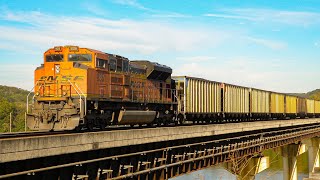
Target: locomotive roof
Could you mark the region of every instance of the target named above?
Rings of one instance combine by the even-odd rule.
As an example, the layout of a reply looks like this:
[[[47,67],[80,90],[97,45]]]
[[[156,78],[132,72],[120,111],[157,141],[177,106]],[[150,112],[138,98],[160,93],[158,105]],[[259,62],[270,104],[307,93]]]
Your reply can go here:
[[[164,67],[162,68],[167,68],[171,69],[171,67],[161,64],[157,63],[158,62],[154,62],[147,60],[132,60],[130,61],[134,63],[137,62],[137,63],[142,62],[149,63],[155,66]]]

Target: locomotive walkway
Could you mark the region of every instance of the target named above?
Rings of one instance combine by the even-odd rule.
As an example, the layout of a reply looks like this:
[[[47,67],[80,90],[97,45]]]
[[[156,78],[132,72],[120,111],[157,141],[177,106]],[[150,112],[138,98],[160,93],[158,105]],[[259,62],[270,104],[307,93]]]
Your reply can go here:
[[[63,134],[58,134],[43,136],[8,138],[0,139],[0,170],[0,178],[16,175],[29,174],[49,175],[55,169],[67,169],[71,167],[88,168],[83,172],[70,174],[79,174],[79,177],[91,177],[96,176],[98,171],[100,175],[106,175],[115,179],[121,179],[131,177],[137,177],[141,179],[151,176],[155,179],[164,179],[220,163],[229,162],[228,168],[234,173],[241,176],[244,162],[254,159],[261,159],[261,152],[266,149],[281,147],[281,152],[287,159],[287,163],[296,161],[292,155],[297,153],[301,147],[302,141],[320,136],[320,118],[303,119],[249,122],[203,125],[150,128],[81,133]],[[309,164],[311,171],[317,166],[314,159],[318,154],[318,149],[311,151],[312,147],[319,148],[319,140],[312,140],[310,147],[311,160]],[[286,171],[289,177],[296,171],[289,164]],[[101,161],[107,162],[106,168],[102,168]],[[246,173],[246,178],[253,174]],[[65,172],[61,174],[69,174]]]

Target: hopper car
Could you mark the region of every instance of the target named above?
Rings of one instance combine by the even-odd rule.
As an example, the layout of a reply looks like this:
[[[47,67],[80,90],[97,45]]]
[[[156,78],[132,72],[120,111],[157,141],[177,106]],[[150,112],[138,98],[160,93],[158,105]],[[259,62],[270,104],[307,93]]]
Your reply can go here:
[[[315,117],[320,117],[320,101],[305,98],[297,96],[219,82],[194,77],[182,76],[171,76],[173,70],[168,66],[146,60],[137,60],[131,61],[125,57],[88,48],[83,48],[76,46],[57,46],[47,50],[43,56],[44,63],[34,71],[34,93],[31,106],[28,101],[32,97],[27,97],[27,125],[30,130],[78,130],[85,129],[92,130],[96,128],[103,129],[112,125],[153,125],[182,124],[188,121],[195,123],[201,122],[212,123],[235,121],[247,121]]]

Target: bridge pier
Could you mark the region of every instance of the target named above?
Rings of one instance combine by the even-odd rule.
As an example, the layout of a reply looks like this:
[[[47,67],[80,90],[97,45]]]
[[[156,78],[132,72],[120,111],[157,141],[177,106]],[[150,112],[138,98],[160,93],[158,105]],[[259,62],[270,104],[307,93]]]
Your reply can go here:
[[[255,175],[266,169],[270,167],[269,157],[267,156],[258,155],[258,156],[250,158],[248,161],[246,166],[245,167],[237,177],[237,179],[242,180],[251,180],[255,179]]]
[[[316,137],[312,138],[305,140],[306,145],[307,143],[308,149],[308,164],[309,174],[309,178],[320,178],[319,172],[320,170],[320,165],[319,160],[320,162],[319,155],[320,139],[319,137]]]
[[[283,179],[286,180],[296,180],[298,179],[297,166],[297,156],[305,152],[305,145],[300,143],[298,144],[291,144],[281,147],[281,153],[283,160]]]
[[[308,161],[309,173],[313,173],[316,167],[319,167],[319,148],[320,142],[318,137],[314,138],[311,138],[307,140],[308,150]]]
[[[233,174],[235,174],[236,175],[238,180],[253,180],[255,177],[255,175],[268,168],[270,164],[268,156],[256,155],[258,156],[247,156],[239,159],[224,163],[224,168],[226,169]]]

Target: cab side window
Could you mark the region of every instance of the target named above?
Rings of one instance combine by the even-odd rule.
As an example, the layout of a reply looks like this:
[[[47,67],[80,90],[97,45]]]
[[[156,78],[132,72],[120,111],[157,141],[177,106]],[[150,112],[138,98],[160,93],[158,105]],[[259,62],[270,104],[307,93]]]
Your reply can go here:
[[[124,72],[128,72],[129,70],[129,61],[127,60],[123,60],[123,70]]]
[[[117,64],[116,59],[110,59],[109,62],[110,71],[116,71],[117,69]]]
[[[108,61],[103,59],[97,58],[96,59],[96,67],[105,69],[106,68],[108,67]]]

